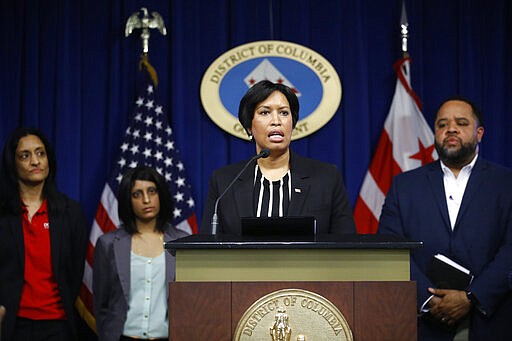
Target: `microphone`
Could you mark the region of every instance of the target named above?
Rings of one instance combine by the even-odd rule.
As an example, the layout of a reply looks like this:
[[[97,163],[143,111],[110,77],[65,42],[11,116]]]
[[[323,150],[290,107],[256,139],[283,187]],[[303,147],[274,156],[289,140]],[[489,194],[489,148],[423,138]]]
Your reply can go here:
[[[212,235],[216,235],[217,233],[218,221],[218,217],[217,212],[219,201],[232,186],[234,183],[252,162],[260,158],[267,158],[270,154],[270,150],[266,148],[262,149],[260,153],[254,156],[246,163],[242,169],[225,189],[219,196],[215,202],[214,211],[212,218],[211,224],[212,228]]]

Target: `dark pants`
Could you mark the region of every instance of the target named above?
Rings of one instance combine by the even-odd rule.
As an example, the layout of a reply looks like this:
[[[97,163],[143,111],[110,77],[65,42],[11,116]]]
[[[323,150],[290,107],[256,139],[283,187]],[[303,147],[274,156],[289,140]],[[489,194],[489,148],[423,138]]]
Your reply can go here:
[[[17,317],[12,340],[21,341],[68,341],[72,339],[69,326],[67,320],[34,320]]]

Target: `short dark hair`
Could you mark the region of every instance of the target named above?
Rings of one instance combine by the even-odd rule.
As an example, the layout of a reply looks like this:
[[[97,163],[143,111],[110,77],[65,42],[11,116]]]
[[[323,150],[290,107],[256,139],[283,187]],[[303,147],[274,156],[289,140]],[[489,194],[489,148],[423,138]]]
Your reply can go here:
[[[49,174],[45,181],[43,188],[43,198],[48,199],[49,205],[49,209],[61,209],[55,206],[57,204],[53,199],[57,193],[56,176],[56,159],[54,151],[45,135],[39,130],[35,128],[30,128],[20,127],[13,130],[8,137],[4,146],[1,165],[0,178],[1,183],[0,190],[0,210],[16,214],[21,214],[21,200],[19,194],[19,185],[18,181],[19,177],[16,164],[16,152],[20,139],[30,135],[38,136],[45,148],[49,167]]]
[[[483,119],[483,115],[481,111],[476,104],[472,101],[462,96],[458,95],[454,95],[449,97],[442,102],[438,107],[436,111],[436,118],[439,111],[442,106],[446,103],[450,101],[459,101],[463,102],[467,104],[471,107],[473,115],[474,115],[477,121],[477,126],[479,127],[483,127],[484,125]]]
[[[135,216],[131,202],[131,192],[134,185],[137,180],[150,181],[155,183],[159,197],[160,205],[160,211],[157,218],[156,227],[158,231],[164,232],[166,226],[171,220],[173,212],[173,204],[169,188],[165,178],[161,175],[153,168],[146,166],[138,166],[128,170],[124,175],[119,186],[118,193],[118,214],[120,219],[123,223],[126,231],[130,234],[134,234],[138,232],[135,222]]]
[[[270,96],[273,92],[277,91],[283,94],[288,101],[291,113],[292,114],[293,128],[295,127],[299,116],[299,101],[293,90],[284,84],[276,83],[266,80],[264,80],[257,83],[250,88],[249,89],[240,101],[238,113],[238,119],[247,132],[251,129],[256,105],[260,103]]]

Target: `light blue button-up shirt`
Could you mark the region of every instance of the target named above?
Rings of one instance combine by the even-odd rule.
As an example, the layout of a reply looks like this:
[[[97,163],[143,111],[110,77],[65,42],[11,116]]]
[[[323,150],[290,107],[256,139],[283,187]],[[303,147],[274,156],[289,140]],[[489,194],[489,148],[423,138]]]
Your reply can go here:
[[[130,284],[129,307],[127,314],[127,319],[124,326],[123,335],[144,339],[153,338],[168,338],[167,285],[165,277],[165,254],[163,253],[154,258],[144,257],[131,252]]]

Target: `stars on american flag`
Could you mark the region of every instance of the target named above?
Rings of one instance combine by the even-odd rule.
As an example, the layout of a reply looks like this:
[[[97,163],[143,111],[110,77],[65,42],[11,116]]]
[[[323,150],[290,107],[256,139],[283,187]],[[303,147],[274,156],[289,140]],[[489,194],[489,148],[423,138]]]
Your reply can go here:
[[[194,213],[195,203],[192,197],[190,187],[187,182],[184,172],[185,168],[183,164],[179,159],[179,153],[175,146],[172,129],[170,127],[162,105],[158,103],[155,97],[155,90],[152,85],[148,85],[143,93],[136,100],[133,118],[125,132],[125,137],[120,149],[121,153],[116,166],[116,177],[110,184],[116,191],[124,173],[129,168],[133,168],[142,164],[153,167],[166,178],[173,196],[175,206],[173,212],[175,224]]]

